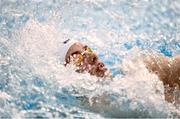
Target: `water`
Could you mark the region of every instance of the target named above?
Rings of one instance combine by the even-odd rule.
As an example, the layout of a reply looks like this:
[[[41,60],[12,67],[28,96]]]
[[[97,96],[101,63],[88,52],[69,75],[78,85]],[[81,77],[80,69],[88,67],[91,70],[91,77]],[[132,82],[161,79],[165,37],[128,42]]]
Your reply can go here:
[[[92,118],[119,117],[180,117],[180,110],[179,105],[173,105],[168,103],[164,100],[163,87],[157,76],[148,72],[141,60],[135,63],[132,61],[142,53],[153,52],[168,56],[169,57],[179,55],[180,49],[180,2],[177,0],[121,0],[117,1],[113,0],[74,0],[70,1],[62,0],[0,0],[0,94],[0,118],[7,118],[53,118],[57,117],[62,118]],[[86,73],[82,74],[75,73],[73,66],[64,67],[58,60],[61,49],[58,46],[60,39],[76,39],[87,44],[97,52],[99,56],[111,71],[114,77],[111,81],[97,78]]]

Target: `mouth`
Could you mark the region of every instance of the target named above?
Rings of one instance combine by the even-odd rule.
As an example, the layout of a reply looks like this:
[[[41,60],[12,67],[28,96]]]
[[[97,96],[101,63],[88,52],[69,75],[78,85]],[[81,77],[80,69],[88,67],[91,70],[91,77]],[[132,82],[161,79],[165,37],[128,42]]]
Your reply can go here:
[[[104,77],[107,71],[107,68],[104,67],[100,69],[96,72],[99,72],[99,76],[101,77]]]

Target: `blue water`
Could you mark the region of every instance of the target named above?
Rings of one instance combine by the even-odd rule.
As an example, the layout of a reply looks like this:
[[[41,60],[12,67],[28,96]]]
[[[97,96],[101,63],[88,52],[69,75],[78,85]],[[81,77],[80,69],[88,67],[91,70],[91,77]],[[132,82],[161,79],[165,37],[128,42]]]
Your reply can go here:
[[[144,0],[140,1],[134,0],[121,0],[117,1],[113,0],[74,0],[70,1],[64,0],[0,0],[0,117],[3,118],[79,118],[92,118],[119,117],[180,117],[180,110],[179,105],[173,105],[166,102],[163,97],[163,89],[162,84],[157,77],[147,72],[145,68],[141,67],[134,69],[134,73],[125,74],[120,66],[124,60],[127,60],[136,55],[142,52],[153,52],[170,57],[180,54],[180,1],[176,0]],[[112,73],[114,80],[104,80],[92,77],[88,74],[79,74],[75,73],[72,67],[65,67],[58,62],[58,47],[59,39],[66,39],[71,38],[76,39],[89,45],[93,50],[97,52],[100,58],[108,67]]]

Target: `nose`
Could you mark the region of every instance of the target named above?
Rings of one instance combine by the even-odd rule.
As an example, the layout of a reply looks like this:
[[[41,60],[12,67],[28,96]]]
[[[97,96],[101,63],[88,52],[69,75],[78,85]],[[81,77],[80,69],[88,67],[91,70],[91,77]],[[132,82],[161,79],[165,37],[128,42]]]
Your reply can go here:
[[[107,69],[104,64],[105,63],[99,62],[98,62],[97,66],[99,70],[103,71],[104,72],[108,71],[107,70]]]
[[[99,68],[103,68],[105,66],[104,63],[103,63],[99,61],[100,62],[97,62],[98,69]]]

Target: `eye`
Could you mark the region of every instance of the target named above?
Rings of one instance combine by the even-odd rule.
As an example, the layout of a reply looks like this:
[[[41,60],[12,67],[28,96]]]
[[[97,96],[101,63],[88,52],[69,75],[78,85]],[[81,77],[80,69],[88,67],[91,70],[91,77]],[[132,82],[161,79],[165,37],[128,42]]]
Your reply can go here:
[[[88,61],[91,65],[95,63],[97,61],[97,57],[96,56],[91,54],[87,54],[86,57]]]

